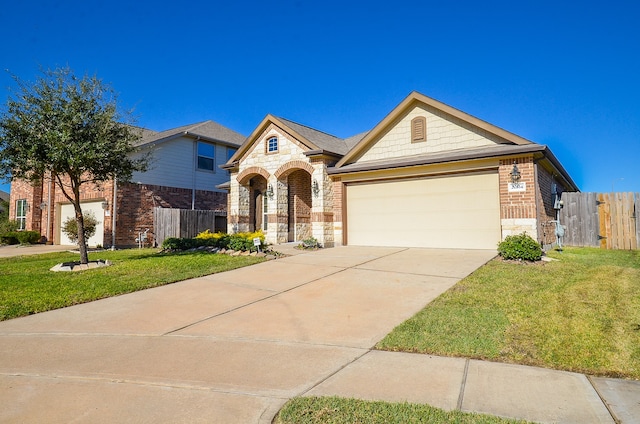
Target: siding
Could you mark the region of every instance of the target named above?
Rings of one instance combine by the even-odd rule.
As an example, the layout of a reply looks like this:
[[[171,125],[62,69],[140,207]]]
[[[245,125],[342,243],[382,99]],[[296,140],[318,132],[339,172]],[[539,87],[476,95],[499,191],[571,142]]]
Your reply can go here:
[[[472,127],[468,124],[429,107],[422,107],[416,106],[403,116],[376,142],[358,158],[356,162],[361,162],[407,156],[494,145],[501,141],[481,130]],[[411,120],[419,116],[426,116],[426,141],[411,143]]]
[[[154,147],[149,169],[146,173],[134,173],[131,181],[137,183],[191,189],[195,186],[196,190],[220,191],[214,187],[229,180],[229,173],[217,167],[226,162],[226,145],[216,144],[214,172],[196,170],[196,160],[195,156],[196,140],[186,137],[181,137],[157,145]]]

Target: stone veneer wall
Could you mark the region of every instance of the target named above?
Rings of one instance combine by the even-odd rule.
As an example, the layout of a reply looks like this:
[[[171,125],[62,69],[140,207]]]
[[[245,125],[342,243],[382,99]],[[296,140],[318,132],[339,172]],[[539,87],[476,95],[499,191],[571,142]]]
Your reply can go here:
[[[298,240],[312,236],[325,246],[332,246],[334,241],[333,218],[334,209],[331,182],[326,171],[327,164],[326,159],[308,158],[304,153],[306,148],[290,134],[271,123],[262,133],[251,148],[247,151],[242,159],[240,169],[232,171],[230,177],[228,228],[229,233],[249,231],[252,223],[251,198],[249,182],[255,175],[262,175],[273,189],[275,195],[270,199],[265,199],[268,203],[268,224],[266,237],[267,243],[286,243],[289,238],[289,203],[299,203],[296,234]],[[267,139],[273,136],[278,137],[279,151],[274,153],[267,153],[265,145]],[[318,185],[318,192],[314,194],[311,189],[315,181]]]
[[[332,182],[333,204],[333,228],[335,245],[343,245],[343,240],[344,229],[343,224],[343,199],[344,187],[343,183],[339,177],[334,177]]]

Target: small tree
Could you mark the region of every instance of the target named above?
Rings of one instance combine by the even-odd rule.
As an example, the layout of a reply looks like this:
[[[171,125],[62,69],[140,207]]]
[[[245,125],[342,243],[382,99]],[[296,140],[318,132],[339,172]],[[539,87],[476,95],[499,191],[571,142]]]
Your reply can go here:
[[[147,169],[148,155],[131,156],[138,150],[133,145],[141,136],[140,131],[134,128],[131,111],[120,112],[117,106],[117,97],[113,89],[94,76],[76,77],[68,67],[59,69],[43,71],[43,75],[33,84],[28,84],[14,76],[18,89],[17,96],[9,97],[6,110],[0,116],[0,178],[21,178],[36,182],[48,174],[55,178],[63,194],[74,206],[81,263],[87,263],[88,259],[84,225],[84,218],[80,205],[81,185],[89,183],[100,183],[117,178],[119,182],[128,181],[134,171],[143,171]]]
[[[99,223],[95,215],[91,210],[83,214],[84,232],[84,237],[86,241],[96,234],[97,226]],[[77,245],[78,242],[78,227],[76,219],[72,217],[68,217],[62,224],[61,231],[68,237],[70,241]]]

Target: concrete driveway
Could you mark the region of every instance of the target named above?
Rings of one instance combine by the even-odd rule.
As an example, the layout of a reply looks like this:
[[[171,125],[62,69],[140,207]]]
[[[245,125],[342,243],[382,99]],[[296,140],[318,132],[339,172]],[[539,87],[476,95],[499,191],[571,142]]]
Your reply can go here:
[[[129,422],[170,423],[183,422],[250,423],[270,421],[287,399],[308,392],[366,354],[372,346],[397,325],[497,254],[493,251],[352,247],[341,247],[297,255],[241,269],[0,323],[0,422],[85,422],[98,423]]]

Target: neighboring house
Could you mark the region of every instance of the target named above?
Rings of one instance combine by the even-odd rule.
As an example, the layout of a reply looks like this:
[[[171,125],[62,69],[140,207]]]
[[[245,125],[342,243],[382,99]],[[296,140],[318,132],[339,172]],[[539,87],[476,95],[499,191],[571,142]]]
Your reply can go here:
[[[554,194],[579,189],[548,147],[532,142],[414,91],[369,132],[344,139],[268,114],[223,168],[230,171],[231,181],[218,187],[229,190],[228,223],[229,232],[263,229],[269,242],[278,243],[303,240],[312,236],[325,246],[344,245],[398,246],[441,248],[495,249],[498,242],[508,235],[526,232],[544,245],[553,243]],[[521,179],[514,178],[514,163]]]
[[[144,130],[138,145],[143,152],[152,151],[149,171],[142,173],[134,173],[130,183],[119,183],[114,187],[113,180],[100,185],[87,184],[82,186],[82,207],[85,212],[91,211],[99,220],[96,235],[89,240],[89,246],[101,245],[106,247],[114,245],[121,247],[134,246],[139,233],[149,230],[149,242],[153,239],[153,207],[215,210],[226,216],[227,193],[215,187],[229,179],[228,173],[219,169],[219,165],[228,161],[245,139],[242,135],[212,121],[208,121],[161,132]],[[57,183],[53,182],[49,175],[45,175],[41,182],[34,185],[24,180],[13,179],[11,187],[10,218],[18,220],[22,229],[38,231],[54,244],[72,244],[60,230],[61,223],[74,215],[73,205],[63,195]]]
[[[5,201],[7,204],[10,200],[10,196],[9,193],[3,192],[5,191],[0,190],[0,214],[2,214],[6,212],[8,210],[5,210]]]

